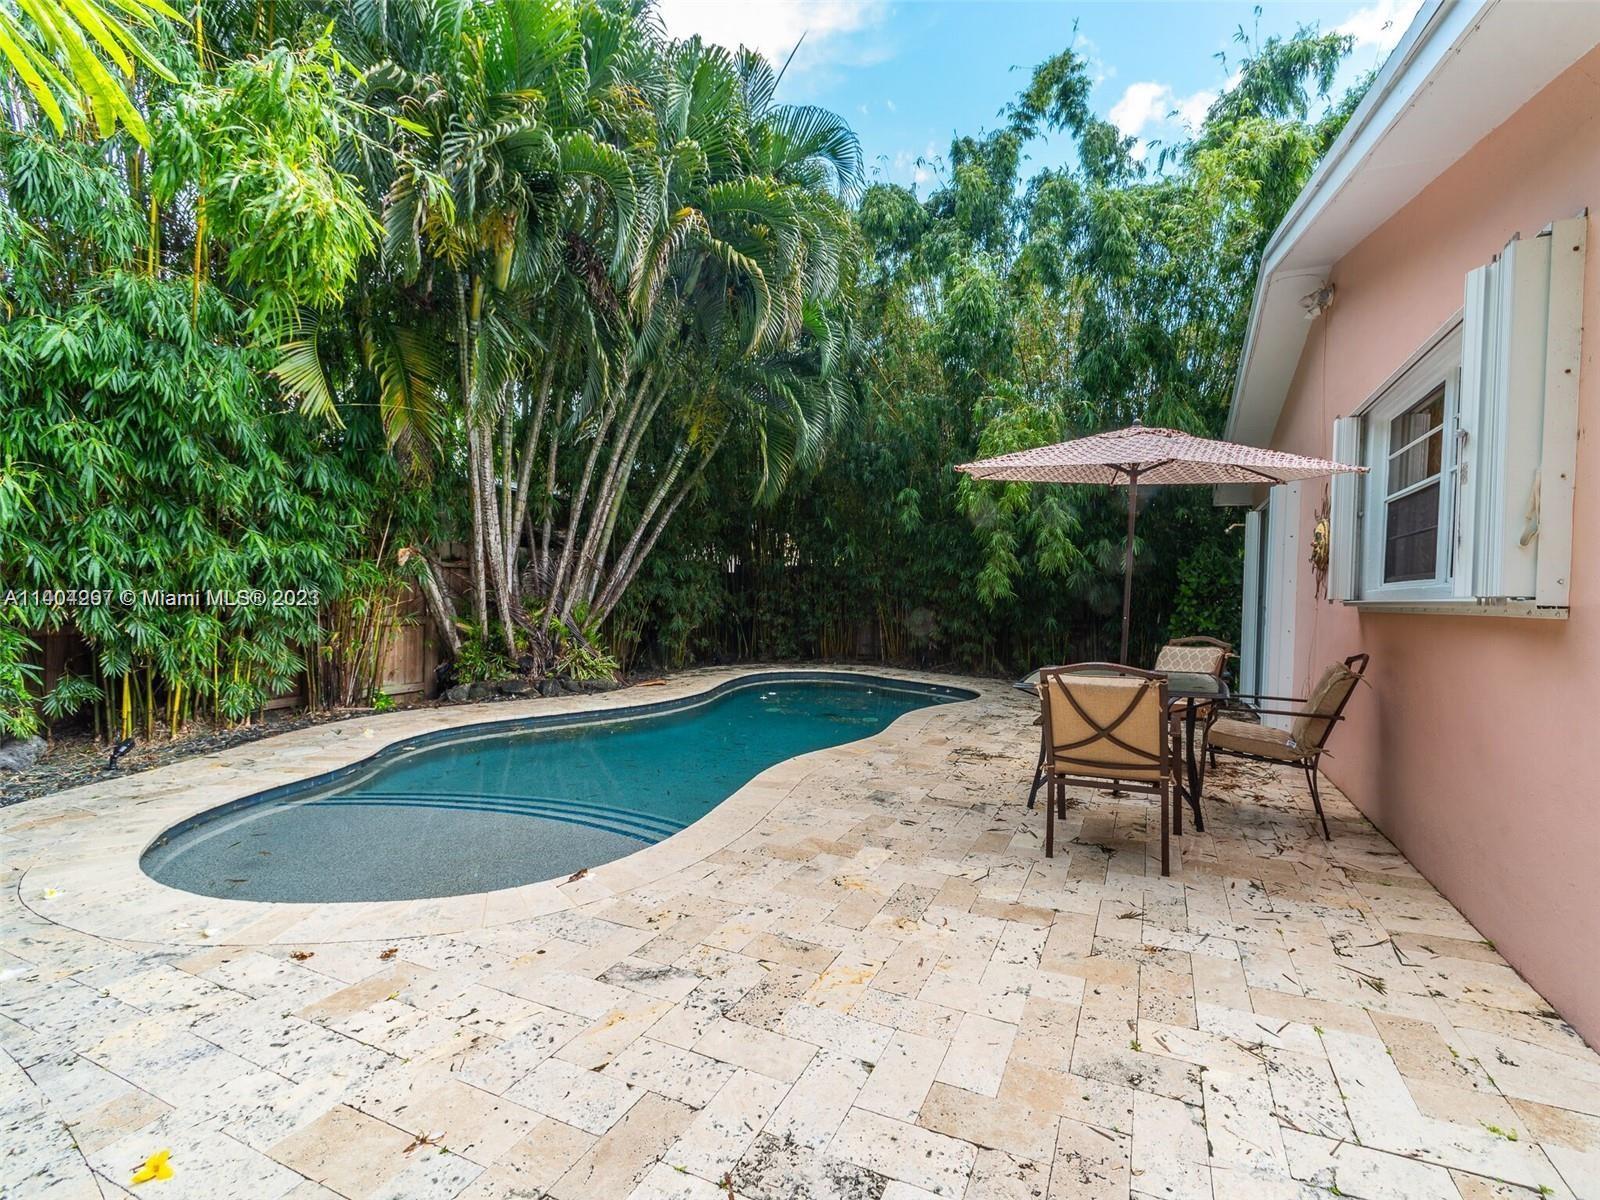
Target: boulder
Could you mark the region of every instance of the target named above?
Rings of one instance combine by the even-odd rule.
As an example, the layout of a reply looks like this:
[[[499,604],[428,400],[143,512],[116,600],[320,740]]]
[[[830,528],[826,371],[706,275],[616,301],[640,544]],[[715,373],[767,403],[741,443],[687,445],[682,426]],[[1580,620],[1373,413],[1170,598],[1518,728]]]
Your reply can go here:
[[[24,738],[0,738],[0,772],[18,772],[28,769],[46,752],[47,744],[43,738],[36,736],[31,736]]]
[[[501,695],[510,696],[519,696],[524,695],[533,690],[533,685],[529,680],[521,678],[514,678],[501,682],[498,686],[498,691]]]
[[[471,686],[466,684],[456,684],[445,691],[445,699],[452,703],[462,703],[468,701],[471,697]]]
[[[476,701],[488,699],[497,694],[497,685],[489,682],[474,682],[469,687],[469,699]]]
[[[539,681],[537,688],[539,695],[547,698],[560,694],[562,690],[558,681],[548,677]]]

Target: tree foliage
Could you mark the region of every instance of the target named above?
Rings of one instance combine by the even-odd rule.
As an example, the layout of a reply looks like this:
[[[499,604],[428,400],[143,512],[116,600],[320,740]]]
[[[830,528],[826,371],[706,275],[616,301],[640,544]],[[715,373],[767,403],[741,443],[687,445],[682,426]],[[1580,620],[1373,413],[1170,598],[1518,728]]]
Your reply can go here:
[[[88,112],[101,136],[108,136],[120,125],[141,143],[149,142],[144,117],[128,93],[127,84],[140,64],[162,77],[170,77],[164,64],[145,44],[145,34],[178,14],[162,0],[114,0],[108,5],[95,0],[0,0],[0,67],[0,97],[14,78],[59,133],[65,130],[68,117]]]
[[[1113,489],[977,483],[951,472],[953,464],[1138,422],[1220,435],[1237,367],[1256,269],[1268,237],[1358,101],[1365,82],[1343,97],[1331,93],[1349,39],[1312,30],[1259,42],[1241,32],[1236,78],[1185,143],[1144,149],[1092,112],[1089,65],[1071,49],[1041,62],[994,130],[956,136],[927,195],[884,182],[866,189],[855,214],[867,248],[858,328],[867,353],[857,423],[808,487],[769,512],[724,508],[686,543],[672,544],[649,596],[663,654],[673,658],[708,652],[799,655],[871,652],[934,663],[1017,670],[1043,662],[1115,656],[1125,535],[1126,493]],[[1134,662],[1147,661],[1165,636],[1205,633],[1234,638],[1239,627],[1239,536],[1236,513],[1212,508],[1209,490],[1170,488],[1143,493],[1136,554]],[[1028,149],[1044,136],[1069,139],[1075,161],[1026,175]],[[683,565],[736,563],[732,574]],[[700,622],[698,634],[680,632],[685,619]]]
[[[463,678],[527,670],[588,678],[640,657],[868,655],[985,668],[1109,654],[1122,560],[1123,497],[1103,490],[976,484],[952,473],[954,463],[1137,421],[1217,433],[1237,365],[1251,285],[1267,237],[1355,104],[1330,92],[1349,41],[1315,31],[1243,45],[1235,81],[1185,143],[1143,148],[1093,112],[1088,66],[1071,50],[1040,63],[995,128],[956,136],[928,193],[866,180],[855,135],[837,114],[778,101],[779,73],[756,53],[667,37],[645,0],[203,0],[180,20],[156,0],[93,1],[0,0],[0,483],[0,587],[16,593],[86,588],[134,597],[80,607],[24,599],[0,614],[0,733],[90,708],[106,733],[204,715],[239,721],[288,687],[341,704],[369,698],[398,595],[415,586]],[[1136,647],[1167,633],[1228,633],[1237,626],[1237,535],[1203,492],[1175,490],[1142,498]],[[88,651],[47,696],[36,656],[39,635],[71,628]],[[245,587],[317,596],[314,604],[175,603],[142,597]],[[1069,165],[1028,173],[1029,151],[1047,136],[1073,146]]]

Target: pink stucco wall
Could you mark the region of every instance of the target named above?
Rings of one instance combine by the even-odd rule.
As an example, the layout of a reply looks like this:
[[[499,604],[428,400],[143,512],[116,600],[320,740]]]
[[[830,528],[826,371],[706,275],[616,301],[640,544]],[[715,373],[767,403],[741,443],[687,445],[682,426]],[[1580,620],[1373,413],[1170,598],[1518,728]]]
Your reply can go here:
[[[1332,744],[1325,771],[1591,1044],[1600,1046],[1600,437],[1600,246],[1591,232],[1584,291],[1585,319],[1569,621],[1366,613],[1315,598],[1308,565],[1297,584],[1296,673],[1302,686],[1327,663],[1364,648],[1372,654],[1371,687],[1360,690]],[[1515,231],[1530,237],[1551,220],[1600,207],[1600,48],[1571,67],[1335,266],[1336,303],[1313,327],[1273,443],[1280,448],[1327,456],[1333,418],[1353,412],[1461,305],[1464,274],[1489,260]],[[1307,483],[1301,502],[1305,546],[1324,485]]]

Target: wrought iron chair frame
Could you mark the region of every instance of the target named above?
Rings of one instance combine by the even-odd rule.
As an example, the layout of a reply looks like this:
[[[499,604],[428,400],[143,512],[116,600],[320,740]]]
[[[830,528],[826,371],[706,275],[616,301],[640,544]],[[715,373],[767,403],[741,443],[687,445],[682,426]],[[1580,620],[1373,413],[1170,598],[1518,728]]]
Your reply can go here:
[[[1042,669],[1038,683],[1046,760],[1046,814],[1045,857],[1054,857],[1055,820],[1066,813],[1066,787],[1073,786],[1108,791],[1151,794],[1159,797],[1161,840],[1161,875],[1170,875],[1170,841],[1174,807],[1178,802],[1174,770],[1179,759],[1172,753],[1179,718],[1172,716],[1165,675],[1113,663],[1091,662]],[[1103,680],[1133,678],[1145,681],[1147,686],[1138,690],[1122,713],[1108,725],[1103,725],[1082,709],[1066,686],[1057,686],[1056,680],[1063,676],[1076,677],[1078,681],[1092,684],[1097,676]],[[1157,780],[1143,780],[1074,772],[1071,768],[1100,765],[1086,759],[1073,759],[1067,751],[1106,740],[1136,758],[1149,761],[1138,766],[1158,772]],[[1116,732],[1136,711],[1150,688],[1155,689],[1161,725],[1156,756],[1115,736]],[[1053,700],[1065,699],[1094,733],[1088,738],[1059,747],[1055,743],[1051,707]]]
[[[1327,723],[1314,748],[1297,758],[1273,757],[1225,747],[1218,747],[1208,742],[1206,749],[1214,758],[1219,754],[1251,761],[1300,766],[1305,774],[1316,814],[1321,824],[1325,840],[1331,840],[1331,834],[1321,802],[1317,776],[1320,760],[1335,726],[1344,720],[1344,711],[1364,678],[1371,654],[1361,652],[1343,659],[1343,664],[1355,677],[1355,683],[1329,714],[1314,713],[1305,709],[1264,707],[1254,703],[1246,703],[1246,710],[1257,715],[1278,715],[1310,718]],[[1239,694],[1232,699],[1304,705],[1310,702],[1308,698],[1282,697],[1259,694]]]

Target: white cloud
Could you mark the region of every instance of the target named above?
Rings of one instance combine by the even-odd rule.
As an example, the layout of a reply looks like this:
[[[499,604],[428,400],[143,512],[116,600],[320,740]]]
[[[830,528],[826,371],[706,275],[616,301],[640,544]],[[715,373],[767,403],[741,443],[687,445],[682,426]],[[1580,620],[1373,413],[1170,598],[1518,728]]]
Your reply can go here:
[[[1185,96],[1176,95],[1170,85],[1153,81],[1140,81],[1128,86],[1108,114],[1111,122],[1126,136],[1138,137],[1150,128],[1169,124],[1175,116],[1178,123],[1190,132],[1197,130],[1203,122],[1206,112],[1218,96],[1214,91],[1202,89]]]
[[[897,112],[897,104],[891,99],[886,99],[884,102],[887,110],[891,113]]]
[[[657,11],[668,33],[678,38],[699,34],[704,40],[733,48],[741,44],[760,51],[781,68],[797,45],[801,46],[790,67],[791,76],[817,65],[849,65],[841,62],[841,43],[878,25],[887,13],[888,0],[658,0]]]
[[[1217,98],[1217,93],[1202,89],[1186,97],[1179,99],[1175,106],[1180,121],[1191,131],[1198,131],[1203,124],[1208,111]]]
[[[1421,6],[1422,0],[1375,0],[1371,4],[1354,12],[1343,22],[1335,27],[1335,32],[1352,36],[1357,49],[1372,47],[1384,55],[1397,44]]]
[[[1101,55],[1099,45],[1080,31],[1075,34],[1072,48],[1085,62],[1089,70],[1092,84],[1096,86],[1115,75],[1115,68],[1105,63]]]
[[[1149,81],[1130,84],[1120,98],[1112,107],[1109,114],[1110,121],[1126,136],[1137,136],[1148,126],[1161,118],[1171,107],[1172,90],[1168,85]]]

